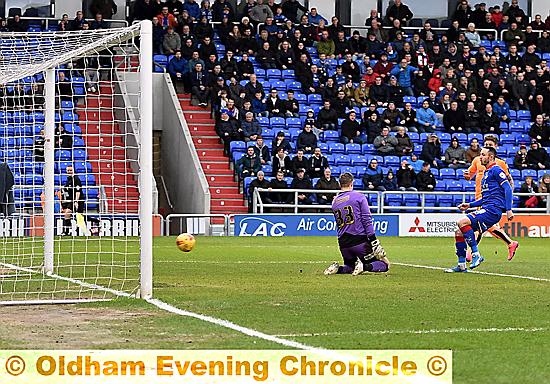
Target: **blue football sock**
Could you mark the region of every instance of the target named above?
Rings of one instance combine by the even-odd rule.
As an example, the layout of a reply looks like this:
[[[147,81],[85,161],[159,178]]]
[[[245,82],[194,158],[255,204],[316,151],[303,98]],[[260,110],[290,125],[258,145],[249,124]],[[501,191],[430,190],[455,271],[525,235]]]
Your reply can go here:
[[[457,240],[455,244],[456,248],[456,254],[458,258],[458,262],[459,264],[467,262],[466,261],[466,252],[467,246],[463,238],[462,237],[461,242],[457,237],[456,241]]]
[[[467,244],[470,246],[472,253],[477,253],[478,251],[478,246],[473,229],[468,224],[460,229],[463,234],[464,238],[465,239]]]

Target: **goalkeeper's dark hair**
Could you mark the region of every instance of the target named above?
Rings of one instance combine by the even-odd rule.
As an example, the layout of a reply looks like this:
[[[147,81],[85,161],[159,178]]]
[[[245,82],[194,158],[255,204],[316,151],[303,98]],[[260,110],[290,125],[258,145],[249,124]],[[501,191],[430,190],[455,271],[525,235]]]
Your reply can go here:
[[[341,187],[349,187],[353,185],[354,179],[353,175],[351,173],[347,172],[346,172],[339,176],[339,182]]]

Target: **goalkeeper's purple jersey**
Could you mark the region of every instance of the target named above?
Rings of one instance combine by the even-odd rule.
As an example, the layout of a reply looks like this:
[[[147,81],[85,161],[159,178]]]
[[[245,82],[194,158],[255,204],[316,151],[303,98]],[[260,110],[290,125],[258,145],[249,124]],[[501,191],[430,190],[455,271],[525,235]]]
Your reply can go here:
[[[339,194],[333,201],[332,206],[332,210],[335,217],[340,245],[342,245],[342,238],[350,239],[350,235],[355,238],[365,241],[366,237],[374,234],[373,218],[365,195],[355,191],[347,191]],[[349,240],[344,242],[349,244]]]

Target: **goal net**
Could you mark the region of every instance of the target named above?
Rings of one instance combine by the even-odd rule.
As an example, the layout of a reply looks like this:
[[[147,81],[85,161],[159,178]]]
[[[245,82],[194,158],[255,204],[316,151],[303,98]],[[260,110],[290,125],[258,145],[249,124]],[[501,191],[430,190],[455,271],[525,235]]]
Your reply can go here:
[[[152,210],[152,161],[151,152],[152,118],[151,85],[152,71],[150,22],[143,22],[126,28],[54,32],[0,33],[0,304],[70,302],[111,299],[117,296],[151,296]]]

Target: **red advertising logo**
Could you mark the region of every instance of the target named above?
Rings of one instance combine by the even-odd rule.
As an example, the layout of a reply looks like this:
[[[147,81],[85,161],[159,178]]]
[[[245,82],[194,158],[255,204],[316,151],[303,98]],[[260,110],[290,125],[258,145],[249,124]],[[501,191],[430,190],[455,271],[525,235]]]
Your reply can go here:
[[[417,216],[414,221],[414,226],[411,226],[409,229],[409,233],[412,233],[418,231],[419,233],[423,233],[427,231],[426,230],[423,226],[418,225],[420,224],[420,220]]]

